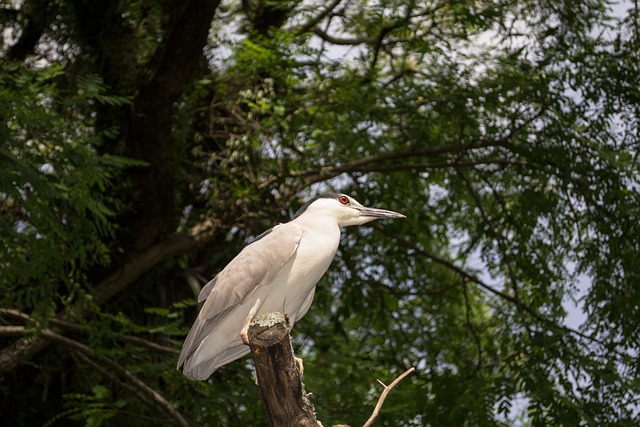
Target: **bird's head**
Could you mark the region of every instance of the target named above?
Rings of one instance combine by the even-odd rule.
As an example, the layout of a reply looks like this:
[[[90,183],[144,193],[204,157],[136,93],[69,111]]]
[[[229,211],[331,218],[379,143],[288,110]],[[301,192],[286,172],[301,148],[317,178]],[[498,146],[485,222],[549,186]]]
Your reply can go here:
[[[376,219],[389,218],[405,218],[405,216],[399,213],[387,210],[365,207],[348,195],[337,193],[331,193],[318,196],[312,199],[302,206],[298,212],[294,215],[293,219],[303,216],[307,217],[311,216],[324,219],[329,218],[334,218],[337,222],[339,227],[344,227],[354,225],[360,225]]]

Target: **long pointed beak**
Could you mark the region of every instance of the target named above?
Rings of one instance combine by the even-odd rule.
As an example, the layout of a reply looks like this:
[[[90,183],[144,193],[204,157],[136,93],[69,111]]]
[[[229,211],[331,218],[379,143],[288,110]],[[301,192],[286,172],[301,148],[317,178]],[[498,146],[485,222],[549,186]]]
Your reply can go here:
[[[402,214],[393,211],[381,209],[364,207],[356,207],[360,212],[362,217],[377,218],[375,219],[382,218],[406,218],[406,216]]]

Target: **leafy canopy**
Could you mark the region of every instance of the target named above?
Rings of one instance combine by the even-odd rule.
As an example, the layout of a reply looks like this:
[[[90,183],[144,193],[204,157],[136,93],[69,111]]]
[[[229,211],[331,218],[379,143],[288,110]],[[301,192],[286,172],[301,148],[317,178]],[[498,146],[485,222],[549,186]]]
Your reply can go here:
[[[638,112],[638,7],[604,2],[377,1],[287,2],[136,1],[99,4],[29,0],[3,6],[0,110],[1,303],[0,410],[12,425],[76,423],[88,425],[195,425],[268,425],[246,361],[221,368],[208,382],[192,383],[173,370],[181,343],[196,312],[196,289],[224,266],[250,237],[289,217],[307,196],[330,189],[353,194],[361,203],[401,211],[408,219],[346,231],[336,260],[319,285],[312,310],[292,331],[297,350],[305,359],[305,381],[323,423],[363,424],[379,394],[375,378],[388,381],[411,365],[419,372],[393,390],[378,421],[380,425],[478,426],[511,425],[603,426],[638,425],[638,349],[640,345]]]

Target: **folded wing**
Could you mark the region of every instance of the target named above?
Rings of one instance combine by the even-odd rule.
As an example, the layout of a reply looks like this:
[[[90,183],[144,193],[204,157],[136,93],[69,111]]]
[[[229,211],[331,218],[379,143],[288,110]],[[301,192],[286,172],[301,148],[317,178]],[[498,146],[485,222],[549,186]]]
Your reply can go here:
[[[294,255],[298,247],[302,233],[301,228],[293,223],[287,223],[275,227],[244,248],[223,270],[202,289],[199,298],[199,302],[206,300],[184,343],[178,362],[178,369],[189,360],[205,338],[213,332],[224,320],[228,318],[240,304],[254,295],[260,286],[269,286],[280,270]],[[226,350],[220,347],[220,352]],[[235,322],[239,319],[231,319]],[[226,343],[221,342],[222,347]]]

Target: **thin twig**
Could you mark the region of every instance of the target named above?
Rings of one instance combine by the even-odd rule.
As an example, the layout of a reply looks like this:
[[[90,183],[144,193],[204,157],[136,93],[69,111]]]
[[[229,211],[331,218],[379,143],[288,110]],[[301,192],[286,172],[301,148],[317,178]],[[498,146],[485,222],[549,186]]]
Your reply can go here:
[[[401,381],[407,376],[416,370],[414,366],[403,373],[395,379],[392,383],[387,386],[379,380],[376,380],[383,386],[383,390],[374,409],[372,414],[363,426],[364,427],[370,427],[378,416],[381,409],[387,396],[392,389]]]

